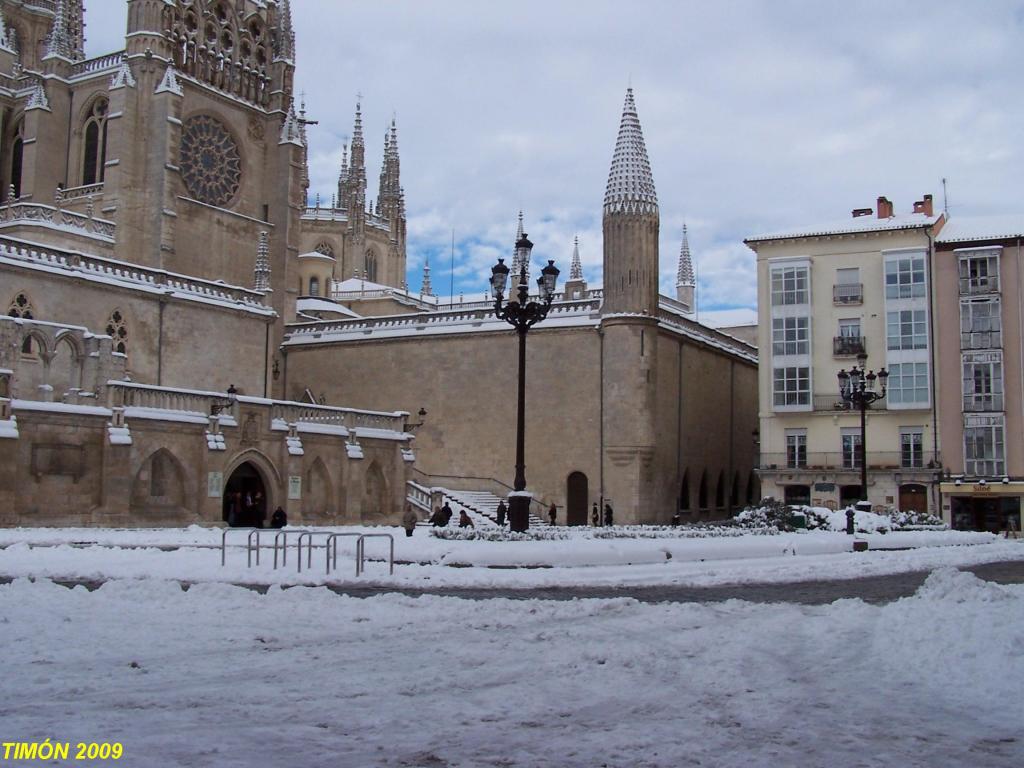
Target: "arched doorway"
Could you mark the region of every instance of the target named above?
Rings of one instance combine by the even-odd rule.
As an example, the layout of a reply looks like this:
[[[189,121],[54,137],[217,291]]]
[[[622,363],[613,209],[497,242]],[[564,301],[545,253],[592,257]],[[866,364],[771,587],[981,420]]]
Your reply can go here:
[[[223,520],[233,527],[262,527],[266,514],[268,500],[264,481],[258,469],[251,462],[245,462],[235,469],[225,486],[223,501]]]
[[[572,473],[568,476],[566,501],[567,526],[587,526],[588,480],[585,474],[577,471]]]
[[[927,490],[925,486],[920,484],[904,484],[899,487],[899,510],[902,512],[908,512],[927,513]]]

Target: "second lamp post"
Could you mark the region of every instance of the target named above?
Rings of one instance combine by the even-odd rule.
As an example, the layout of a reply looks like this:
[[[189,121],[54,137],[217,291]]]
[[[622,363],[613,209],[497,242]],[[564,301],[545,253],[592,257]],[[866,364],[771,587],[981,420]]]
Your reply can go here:
[[[526,335],[531,327],[546,318],[554,297],[559,271],[552,260],[543,268],[538,283],[540,301],[530,301],[527,268],[533,245],[524,233],[515,245],[521,266],[517,289],[517,301],[503,302],[510,271],[501,258],[492,269],[491,286],[496,316],[512,325],[518,333],[519,340],[518,371],[518,402],[515,475],[513,486],[515,490],[509,496],[509,517],[510,529],[514,532],[525,532],[529,526],[529,513],[532,496],[526,491],[525,470],[525,397]]]
[[[886,397],[888,373],[884,367],[877,373],[866,369],[867,353],[861,353],[857,359],[860,367],[854,366],[850,371],[840,370],[838,376],[840,395],[843,401],[860,411],[860,448],[861,494],[864,501],[868,501],[866,434],[866,411],[872,403]],[[876,381],[880,381],[880,391],[875,391]]]

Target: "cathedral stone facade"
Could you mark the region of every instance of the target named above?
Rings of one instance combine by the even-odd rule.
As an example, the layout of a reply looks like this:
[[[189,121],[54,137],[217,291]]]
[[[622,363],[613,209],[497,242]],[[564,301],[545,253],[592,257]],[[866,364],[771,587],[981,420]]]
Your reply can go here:
[[[388,522],[400,517],[408,496],[422,503],[422,486],[501,491],[512,474],[515,420],[513,332],[494,318],[491,304],[444,301],[432,293],[428,267],[418,291],[407,286],[405,203],[396,124],[385,132],[377,198],[370,197],[360,103],[331,200],[309,197],[308,118],[293,96],[296,44],[288,0],[129,0],[125,50],[86,60],[83,0],[1,0],[0,22],[0,525],[221,523],[241,497],[261,500],[242,523],[282,506],[296,523]],[[750,345],[694,322],[692,268],[684,235],[676,300],[658,294],[659,207],[636,108],[628,93],[604,202],[604,287],[588,288],[576,252],[564,290],[528,342],[527,479],[539,505],[557,504],[561,522],[584,523],[593,503],[612,502],[619,522],[667,522],[677,513],[690,517],[722,515],[755,496],[756,354]],[[427,412],[411,425],[408,413]]]

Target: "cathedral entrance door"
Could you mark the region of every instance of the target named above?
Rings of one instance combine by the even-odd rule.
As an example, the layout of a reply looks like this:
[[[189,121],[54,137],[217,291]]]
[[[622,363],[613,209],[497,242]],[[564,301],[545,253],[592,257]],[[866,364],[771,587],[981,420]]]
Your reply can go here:
[[[587,526],[587,520],[588,480],[586,474],[579,472],[573,472],[568,476],[567,485],[567,526]]]
[[[231,475],[225,487],[223,502],[223,520],[233,527],[262,527],[266,518],[267,500],[266,490],[261,474],[253,464],[247,462],[240,465]]]

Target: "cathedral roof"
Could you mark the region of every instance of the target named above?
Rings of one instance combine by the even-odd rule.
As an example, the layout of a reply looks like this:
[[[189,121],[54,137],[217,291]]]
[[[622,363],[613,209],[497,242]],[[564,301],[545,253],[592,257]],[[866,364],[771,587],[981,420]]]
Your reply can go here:
[[[658,202],[650,165],[641,127],[635,105],[632,88],[627,91],[617,140],[610,169],[604,202],[604,215],[619,213],[658,214]]]

